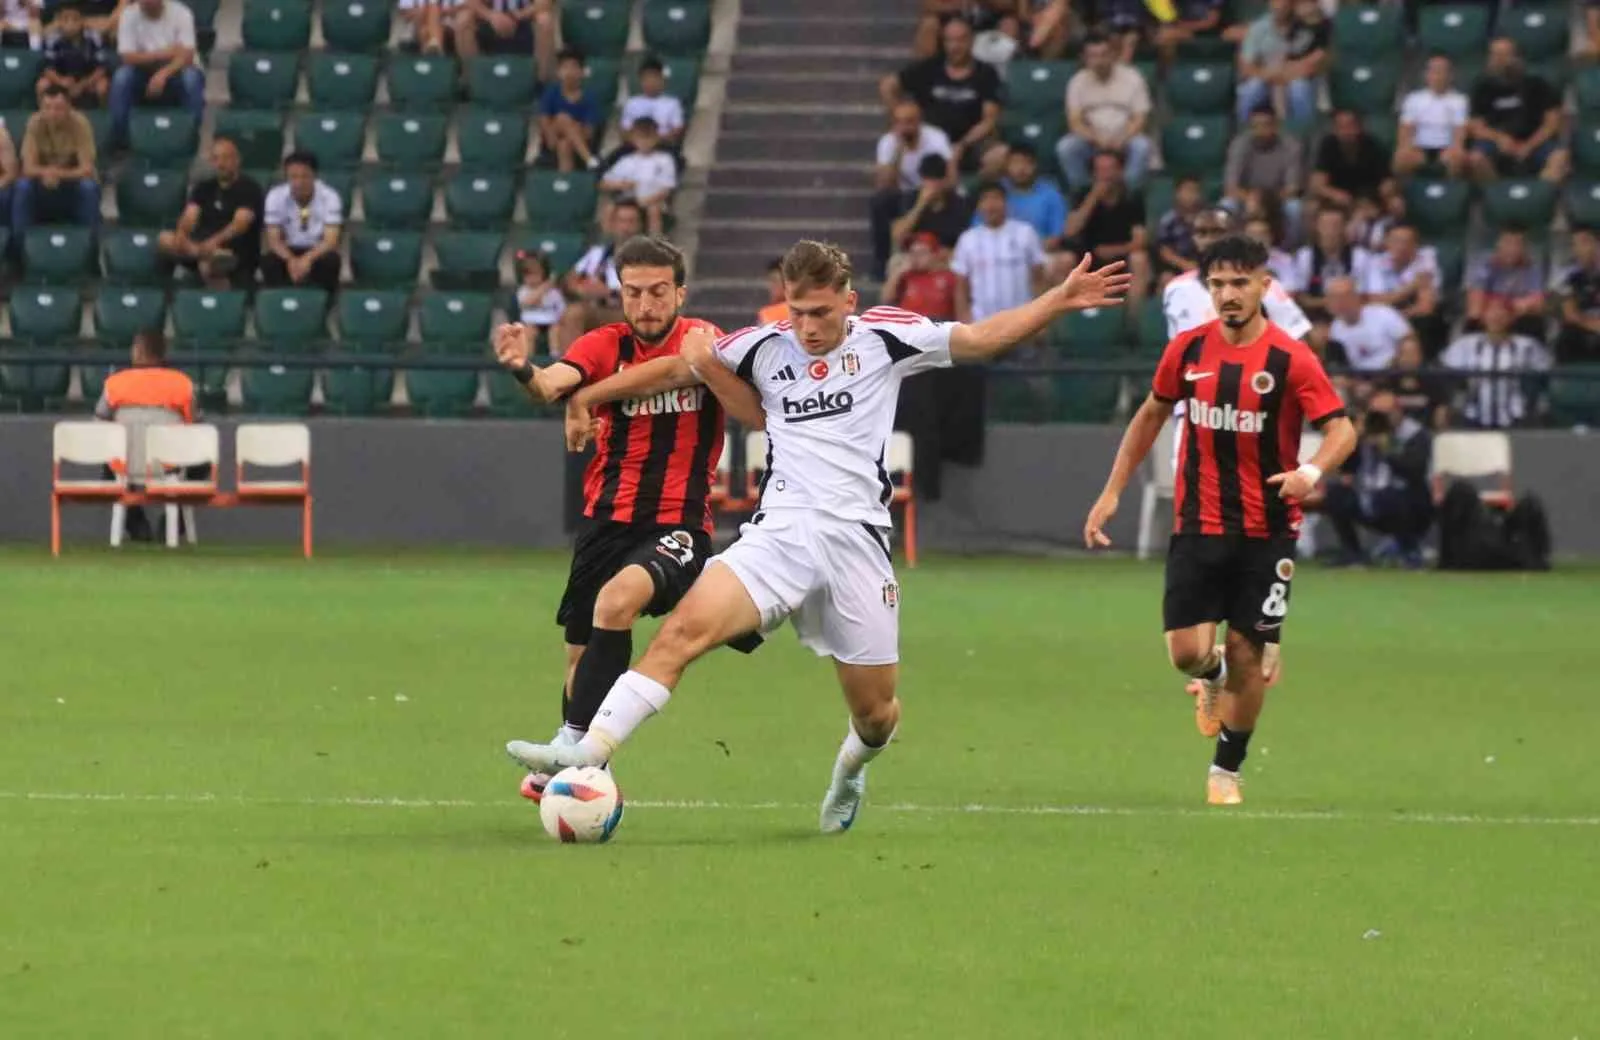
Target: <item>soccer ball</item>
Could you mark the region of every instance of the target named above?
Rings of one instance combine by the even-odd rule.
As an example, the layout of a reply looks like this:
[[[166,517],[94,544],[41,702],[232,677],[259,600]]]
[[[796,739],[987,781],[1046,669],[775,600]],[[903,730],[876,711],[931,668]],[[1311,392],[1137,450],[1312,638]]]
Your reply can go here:
[[[546,832],[563,843],[602,843],[611,838],[623,815],[624,799],[610,773],[598,767],[578,766],[564,769],[549,780],[539,804],[540,815]]]

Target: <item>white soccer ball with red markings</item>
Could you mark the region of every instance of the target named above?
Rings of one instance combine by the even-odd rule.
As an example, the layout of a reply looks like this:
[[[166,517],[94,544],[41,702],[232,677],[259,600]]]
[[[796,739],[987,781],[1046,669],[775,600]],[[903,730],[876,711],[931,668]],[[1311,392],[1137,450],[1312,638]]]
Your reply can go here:
[[[551,836],[564,843],[603,843],[612,837],[623,816],[624,799],[610,773],[605,769],[589,766],[565,768],[549,780],[538,805],[544,828]]]

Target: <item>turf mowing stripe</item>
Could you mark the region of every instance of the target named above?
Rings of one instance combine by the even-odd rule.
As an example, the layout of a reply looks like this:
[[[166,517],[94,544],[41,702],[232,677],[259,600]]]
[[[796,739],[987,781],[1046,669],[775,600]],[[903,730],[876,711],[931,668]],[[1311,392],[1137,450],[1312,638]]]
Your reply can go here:
[[[1369,822],[1441,825],[1600,827],[1600,816],[1558,817],[1504,816],[1446,813],[1360,813],[1335,810],[1258,810],[1066,805],[1021,806],[965,805],[929,805],[900,803],[870,806],[873,811],[906,814],[989,814],[1035,816],[1102,817],[1229,818],[1237,819],[1327,822]],[[0,800],[93,803],[147,803],[421,809],[450,808],[485,809],[513,805],[509,798],[488,802],[454,799],[344,798],[278,799],[212,794],[129,794],[98,792],[0,792]],[[815,811],[810,803],[685,801],[629,801],[629,808],[692,811]]]

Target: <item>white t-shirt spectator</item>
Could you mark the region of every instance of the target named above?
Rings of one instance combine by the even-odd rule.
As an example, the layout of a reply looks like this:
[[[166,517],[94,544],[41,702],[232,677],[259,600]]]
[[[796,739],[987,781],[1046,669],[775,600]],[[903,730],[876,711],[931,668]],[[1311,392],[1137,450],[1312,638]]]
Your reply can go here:
[[[654,97],[636,94],[629,97],[624,104],[620,116],[620,126],[629,131],[640,118],[653,119],[662,135],[667,136],[675,134],[683,128],[685,119],[682,104],[678,98],[665,94]]]
[[[979,225],[966,230],[957,241],[950,269],[969,281],[972,317],[975,321],[1028,302],[1033,296],[1033,277],[1035,270],[1047,261],[1037,230],[1027,223],[1009,219],[998,227]]]
[[[1130,65],[1120,62],[1114,68],[1109,78],[1103,81],[1087,68],[1079,70],[1069,81],[1066,93],[1066,107],[1069,112],[1078,112],[1098,136],[1121,136],[1133,118],[1150,113],[1151,105],[1148,87],[1142,75]]]
[[[902,190],[915,191],[920,187],[921,180],[918,171],[923,158],[929,155],[937,155],[949,159],[953,153],[948,135],[937,127],[924,123],[921,127],[915,148],[906,148],[901,154],[898,166],[899,186]],[[893,132],[882,134],[877,146],[877,162],[881,167],[895,164],[895,154],[901,143]]]
[[[1367,295],[1385,295],[1411,285],[1422,275],[1431,275],[1435,286],[1439,285],[1439,272],[1434,247],[1421,246],[1410,262],[1402,268],[1396,269],[1391,255],[1386,253],[1373,255],[1366,266],[1365,276],[1358,290]]]
[[[290,186],[286,183],[275,186],[267,194],[264,207],[266,227],[279,227],[290,250],[301,251],[312,248],[320,243],[327,228],[343,226],[344,219],[340,195],[333,189],[317,179],[309,202],[302,204],[292,197]]]
[[[1390,306],[1378,304],[1365,304],[1356,323],[1347,322],[1341,318],[1335,318],[1330,327],[1329,338],[1343,346],[1348,364],[1358,371],[1378,371],[1390,366],[1402,339],[1413,333],[1410,325],[1400,313]]]
[[[1460,92],[1452,90],[1443,94],[1436,94],[1426,89],[1418,89],[1405,96],[1401,109],[1400,122],[1413,128],[1415,145],[1421,149],[1440,150],[1449,147],[1458,128],[1465,126],[1469,118],[1468,98]]]
[[[602,176],[605,181],[632,181],[635,187],[627,194],[636,199],[651,199],[664,192],[671,192],[677,188],[677,175],[676,162],[670,153],[656,150],[649,153],[631,152],[620,159]]]
[[[116,34],[119,54],[123,55],[163,51],[175,47],[196,49],[196,33],[193,15],[189,8],[177,0],[165,0],[161,17],[153,19],[147,17],[138,3],[130,3],[122,10]]]
[[[523,324],[541,327],[547,327],[555,325],[563,315],[566,305],[565,299],[560,291],[553,287],[546,289],[542,295],[536,295],[534,289],[523,285],[517,289],[517,301],[519,309],[519,319]]]
[[[33,13],[26,0],[4,0],[0,5],[0,29],[10,32],[26,33],[30,32]]]

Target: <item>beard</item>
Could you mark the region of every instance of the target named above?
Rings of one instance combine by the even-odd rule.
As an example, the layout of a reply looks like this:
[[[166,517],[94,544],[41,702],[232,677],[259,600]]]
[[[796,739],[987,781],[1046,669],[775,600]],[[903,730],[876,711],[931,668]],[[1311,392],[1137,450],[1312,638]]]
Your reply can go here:
[[[625,317],[631,333],[634,338],[643,342],[653,344],[661,342],[670,334],[679,318],[681,312],[675,310],[661,322],[660,327],[652,331],[648,331],[632,320]]]
[[[1250,311],[1240,310],[1221,314],[1222,322],[1230,328],[1239,329],[1250,323],[1259,312],[1259,308]]]

